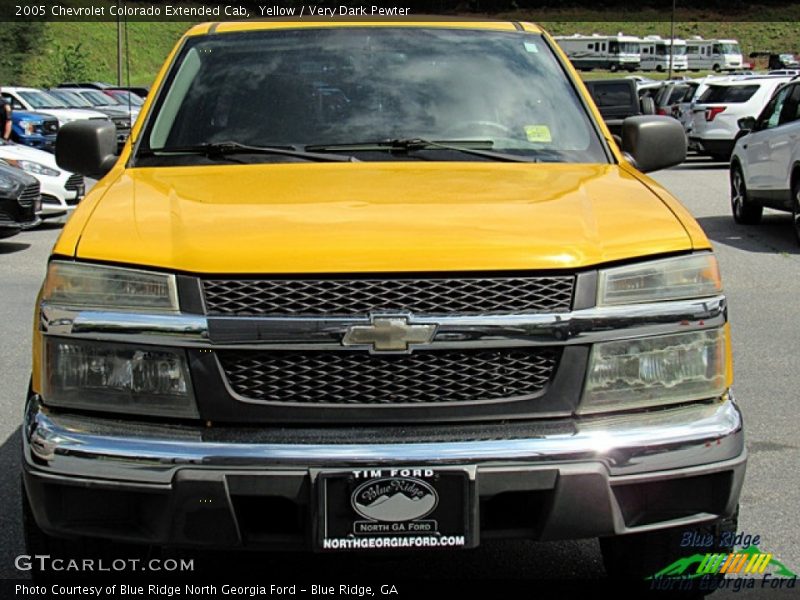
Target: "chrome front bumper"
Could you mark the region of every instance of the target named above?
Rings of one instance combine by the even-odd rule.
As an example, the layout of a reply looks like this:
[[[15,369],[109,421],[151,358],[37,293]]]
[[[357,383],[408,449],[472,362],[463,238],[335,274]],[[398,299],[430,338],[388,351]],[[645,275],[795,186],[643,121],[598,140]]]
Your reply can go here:
[[[186,508],[173,497],[184,497],[188,488],[227,507],[232,533],[222,543],[218,534],[195,531],[193,540],[176,537],[174,531],[148,524],[146,537],[123,536],[145,542],[236,546],[244,543],[234,497],[241,482],[267,496],[274,493],[306,507],[313,507],[311,491],[317,470],[388,466],[466,466],[474,473],[481,501],[506,492],[547,494],[535,539],[559,539],[610,535],[704,522],[735,512],[746,463],[741,413],[729,395],[718,401],[626,415],[520,424],[512,435],[502,436],[503,427],[466,441],[437,441],[435,434],[423,441],[411,431],[408,440],[383,441],[372,434],[370,443],[357,441],[358,430],[353,430],[352,437],[311,443],[287,440],[286,430],[275,429],[276,440],[262,429],[224,429],[229,441],[208,434],[212,429],[133,424],[116,420],[60,415],[41,407],[35,396],[28,401],[23,439],[26,487],[38,523],[55,534],[90,534],[119,537],[96,527],[88,531],[47,508],[46,496],[53,496],[52,486],[90,490],[96,499],[104,493],[146,493],[153,497],[162,495],[171,520],[189,517],[172,513]],[[658,497],[658,511],[650,506]]]

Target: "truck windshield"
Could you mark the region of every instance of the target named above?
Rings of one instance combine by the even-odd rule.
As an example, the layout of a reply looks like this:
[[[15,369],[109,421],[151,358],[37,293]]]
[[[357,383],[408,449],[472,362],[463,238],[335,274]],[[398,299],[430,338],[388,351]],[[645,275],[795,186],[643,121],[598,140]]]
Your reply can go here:
[[[173,150],[217,143],[288,147],[303,151],[307,146],[357,155],[357,160],[490,160],[490,153],[481,156],[445,148],[445,142],[471,141],[493,151],[556,162],[608,162],[600,139],[564,70],[541,35],[439,28],[343,27],[273,30],[188,38],[157,100],[137,155],[139,165],[186,164],[209,159],[203,153]],[[237,162],[287,161],[287,156],[257,152],[251,157],[237,156]],[[436,141],[439,145],[377,144],[381,142],[414,139]]]
[[[113,106],[119,104],[119,102],[111,97],[101,92],[94,90],[90,90],[81,90],[80,94],[90,102],[93,106]]]
[[[30,91],[22,91],[18,92],[21,98],[27,102],[31,107],[43,109],[62,108],[66,108],[67,106],[64,102],[46,93],[36,90]]]
[[[732,43],[720,43],[721,52],[724,54],[735,54],[733,55],[742,54],[738,44]]]

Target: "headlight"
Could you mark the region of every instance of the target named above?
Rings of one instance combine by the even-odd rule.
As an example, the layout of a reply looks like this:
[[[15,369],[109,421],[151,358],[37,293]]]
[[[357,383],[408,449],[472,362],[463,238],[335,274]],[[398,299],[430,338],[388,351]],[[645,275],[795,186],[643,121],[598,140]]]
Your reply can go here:
[[[598,306],[608,305],[663,301],[713,296],[721,293],[722,288],[718,265],[715,257],[711,252],[634,264],[600,271],[598,285]]]
[[[30,135],[34,134],[35,126],[34,122],[26,120],[20,120],[19,125],[23,131],[26,135]]]
[[[59,171],[48,167],[40,163],[26,160],[12,159],[4,159],[11,165],[33,174],[55,177],[60,175]]]
[[[16,184],[14,180],[6,175],[0,174],[0,191],[7,192],[12,190],[15,188]]]
[[[42,293],[42,302],[73,308],[105,308],[141,311],[178,312],[178,304],[175,278],[171,275],[131,269],[79,263],[52,261],[49,266]]]
[[[47,338],[45,348],[42,395],[45,405],[108,412],[187,418],[197,418],[198,414],[184,352],[165,348],[131,347],[120,344],[111,344],[52,338]]]
[[[723,328],[653,337],[598,343],[593,346],[580,410],[581,414],[646,407],[718,397],[725,391],[727,384],[726,334]]]

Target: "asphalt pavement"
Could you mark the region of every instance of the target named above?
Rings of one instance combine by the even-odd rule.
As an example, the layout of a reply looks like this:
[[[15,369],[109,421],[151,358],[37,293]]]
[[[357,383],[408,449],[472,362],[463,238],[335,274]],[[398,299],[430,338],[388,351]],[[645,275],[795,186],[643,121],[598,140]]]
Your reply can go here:
[[[762,225],[747,227],[737,226],[730,217],[727,166],[694,157],[681,166],[655,174],[653,178],[668,188],[693,213],[710,238],[718,256],[728,299],[735,358],[735,395],[745,415],[749,461],[741,504],[740,531],[761,536],[761,546],[796,572],[800,569],[800,544],[797,533],[797,509],[800,505],[800,486],[797,482],[800,460],[796,408],[800,378],[797,355],[800,278],[800,249],[794,242],[788,214],[766,211]],[[19,505],[19,425],[29,376],[31,327],[35,297],[44,274],[47,255],[61,228],[47,225],[0,242],[0,485],[0,578],[17,578],[23,575],[14,569],[14,557],[23,553]],[[353,560],[352,555],[301,557],[241,558],[259,569],[270,568],[282,573],[310,573],[339,580],[371,569],[370,574],[389,573],[395,578],[411,577],[446,578],[482,577],[491,578],[536,577],[566,579],[602,577],[604,573],[596,540],[557,543],[491,542],[474,551],[431,553],[409,558],[391,556]]]

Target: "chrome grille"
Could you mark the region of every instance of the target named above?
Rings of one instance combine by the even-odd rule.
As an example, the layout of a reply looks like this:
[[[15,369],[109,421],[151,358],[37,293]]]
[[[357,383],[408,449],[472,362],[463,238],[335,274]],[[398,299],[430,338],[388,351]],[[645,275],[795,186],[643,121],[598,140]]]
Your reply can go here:
[[[82,175],[78,174],[72,174],[67,180],[64,187],[68,190],[75,191],[84,189],[84,179]]]
[[[560,350],[549,348],[531,349],[496,349],[429,351],[405,355],[370,355],[362,352],[226,351],[217,351],[217,357],[231,387],[236,394],[246,399],[266,402],[328,405],[409,405],[511,400],[536,394],[542,391],[552,379],[560,356]]]
[[[408,311],[418,314],[495,314],[529,312],[565,312],[571,309],[575,277],[570,275],[560,276],[478,278],[382,279],[250,280],[246,279],[230,280],[215,279],[203,281],[205,301],[208,313],[216,315],[253,315],[276,314],[307,315],[365,315],[372,311]]]
[[[36,182],[25,187],[18,199],[19,205],[23,208],[32,208],[40,195],[40,184]]]

